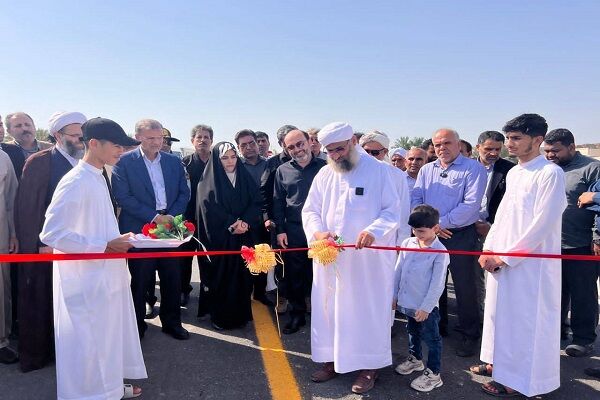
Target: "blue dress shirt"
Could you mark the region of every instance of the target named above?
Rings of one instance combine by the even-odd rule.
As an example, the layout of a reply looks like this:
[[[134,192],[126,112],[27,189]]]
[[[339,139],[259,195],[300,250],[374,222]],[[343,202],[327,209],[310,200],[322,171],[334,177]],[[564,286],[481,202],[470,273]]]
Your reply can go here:
[[[439,159],[423,166],[419,171],[415,185],[411,195],[411,208],[424,203],[437,209],[440,214],[440,226],[444,229],[461,228],[475,223],[479,218],[479,212],[487,181],[486,170],[478,161],[467,158],[460,154],[445,170],[442,166]]]

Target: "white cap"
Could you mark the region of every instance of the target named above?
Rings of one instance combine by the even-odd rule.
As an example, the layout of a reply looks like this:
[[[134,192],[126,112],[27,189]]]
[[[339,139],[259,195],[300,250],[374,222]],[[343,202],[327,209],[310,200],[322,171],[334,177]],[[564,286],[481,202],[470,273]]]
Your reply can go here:
[[[62,112],[57,112],[52,115],[49,120],[49,134],[53,136],[57,132],[64,127],[68,125],[77,123],[81,124],[86,123],[87,119],[82,113],[76,112],[68,112],[60,111]]]
[[[384,133],[379,131],[372,131],[363,135],[360,139],[359,143],[361,147],[366,143],[374,141],[380,143],[383,147],[387,149],[389,148],[390,140],[388,136]]]
[[[390,157],[392,157],[395,155],[399,155],[403,158],[406,158],[407,156],[407,150],[403,148],[395,148],[397,149],[393,149],[390,154]]]
[[[353,131],[351,126],[344,122],[334,122],[324,126],[318,133],[318,139],[320,143],[324,146],[334,143],[345,141],[351,139],[353,135]]]

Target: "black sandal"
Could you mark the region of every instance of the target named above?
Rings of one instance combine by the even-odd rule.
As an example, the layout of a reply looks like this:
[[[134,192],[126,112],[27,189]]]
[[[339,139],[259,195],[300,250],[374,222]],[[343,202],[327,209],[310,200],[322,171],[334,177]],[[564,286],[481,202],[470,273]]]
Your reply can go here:
[[[522,396],[520,392],[515,391],[509,392],[505,386],[495,381],[492,381],[487,384],[482,385],[481,387],[484,392],[489,395],[496,397],[506,398],[511,397],[518,397]],[[487,388],[486,385],[490,385],[497,390],[493,391]]]
[[[478,365],[474,365],[470,367],[469,368],[470,372],[471,372],[477,375],[492,377],[492,373],[488,371],[488,365],[492,367],[491,364],[480,364]]]

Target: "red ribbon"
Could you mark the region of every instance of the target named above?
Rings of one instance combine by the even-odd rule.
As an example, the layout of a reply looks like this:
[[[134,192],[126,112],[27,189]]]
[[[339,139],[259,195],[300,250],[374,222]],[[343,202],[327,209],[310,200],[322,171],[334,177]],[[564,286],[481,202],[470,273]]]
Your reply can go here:
[[[56,254],[0,254],[0,263],[38,262],[84,260],[119,259],[160,258],[201,256],[240,255],[246,252],[243,250],[224,250],[220,251],[193,251],[152,252],[112,253],[76,253],[64,254],[60,253]],[[464,255],[477,256],[484,255],[505,256],[529,258],[561,259],[566,260],[593,261],[600,261],[600,256],[588,255],[571,255],[536,253],[528,253],[488,252],[456,250],[422,249],[414,248],[379,246],[367,246],[368,249],[390,251],[404,251],[434,253],[447,253],[453,255]],[[289,248],[287,249],[275,249],[272,251],[280,253],[300,251],[308,251],[310,248]],[[353,244],[335,245],[340,248],[355,248]]]

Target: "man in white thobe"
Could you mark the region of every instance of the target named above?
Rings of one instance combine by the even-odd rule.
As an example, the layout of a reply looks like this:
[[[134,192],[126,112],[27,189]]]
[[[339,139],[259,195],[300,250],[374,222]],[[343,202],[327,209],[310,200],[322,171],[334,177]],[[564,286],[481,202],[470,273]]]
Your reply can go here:
[[[363,135],[359,141],[360,146],[369,154],[386,165],[391,169],[393,180],[400,204],[401,212],[397,215],[399,224],[397,229],[396,240],[396,245],[401,246],[405,239],[411,237],[411,229],[407,222],[410,214],[410,199],[406,172],[394,166],[390,163],[388,155],[390,140],[386,133],[374,130]]]
[[[482,267],[490,272],[487,279],[481,358],[487,370],[491,370],[494,380],[482,387],[486,393],[494,395],[518,392],[529,397],[550,392],[560,387],[561,263],[559,259],[526,258],[514,256],[484,256],[478,259]],[[518,158],[519,163],[508,172],[506,180],[506,192],[498,208],[494,222],[484,244],[484,250],[500,252],[561,254],[561,215],[566,206],[564,175],[562,169],[540,155],[539,148],[547,131],[546,120],[537,114],[524,114],[508,122],[503,129],[507,138],[507,148],[510,154]]]
[[[15,198],[18,184],[16,176],[10,158],[4,151],[0,150],[0,253],[6,254],[16,252],[18,248],[15,232],[14,218],[13,215]],[[9,343],[8,337],[11,329],[11,309],[12,311],[11,298],[10,263],[0,263],[0,363],[6,364],[10,364],[18,361],[18,357],[15,351],[8,347]]]
[[[377,377],[377,370],[392,364],[390,329],[390,301],[393,295],[394,264],[396,252],[362,249],[373,244],[388,246],[394,246],[399,222],[400,206],[390,168],[366,154],[358,145],[351,127],[344,123],[333,123],[323,127],[319,133],[319,141],[326,147],[328,154],[328,165],[322,168],[314,179],[302,212],[303,226],[308,243],[338,235],[347,243],[356,243],[356,249],[347,249],[339,254],[335,264],[324,266],[315,261],[313,265],[311,346],[313,361],[326,363],[310,377],[314,382],[323,382],[333,378],[339,373],[361,370],[352,388],[354,393],[364,393],[372,388]]]
[[[55,261],[53,273],[55,342],[58,399],[110,400],[140,396],[142,390],[123,383],[123,378],[138,379],[147,377],[139,340],[130,288],[130,278],[124,259],[102,260]],[[129,239],[130,234],[120,235],[107,184],[102,174],[104,164],[115,165],[123,151],[123,146],[134,145],[138,142],[128,137],[120,126],[113,121],[101,118],[95,118],[83,124],[82,129],[86,152],[83,159],[59,182],[47,211],[45,223],[40,236],[41,241],[54,249],[54,253],[93,253],[126,252],[131,246]]]

